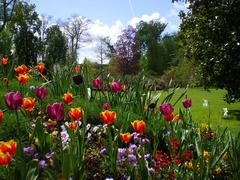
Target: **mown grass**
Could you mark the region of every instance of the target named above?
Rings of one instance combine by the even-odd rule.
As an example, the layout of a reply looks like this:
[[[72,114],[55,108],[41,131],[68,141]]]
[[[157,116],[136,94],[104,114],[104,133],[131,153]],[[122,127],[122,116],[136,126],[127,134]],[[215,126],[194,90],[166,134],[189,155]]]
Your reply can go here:
[[[197,122],[198,123],[207,123],[209,122],[211,126],[215,129],[219,128],[221,131],[226,128],[229,128],[233,135],[235,135],[238,133],[240,125],[240,102],[229,104],[225,102],[223,98],[226,93],[226,91],[225,90],[217,89],[210,89],[207,91],[202,88],[189,88],[187,92],[187,97],[192,99],[192,105],[191,109],[193,121]],[[171,102],[174,103],[177,99],[184,91],[184,89],[179,89],[176,93]],[[175,112],[177,113],[179,107],[184,108],[182,105],[182,101],[179,101],[174,108]],[[204,108],[203,105],[203,101],[204,99],[208,100],[209,105],[208,108]],[[160,102],[166,96],[168,92],[161,92],[162,94],[160,98]],[[223,108],[227,108],[228,110],[228,115],[224,117],[223,114]],[[209,116],[209,111],[210,113],[210,119]]]

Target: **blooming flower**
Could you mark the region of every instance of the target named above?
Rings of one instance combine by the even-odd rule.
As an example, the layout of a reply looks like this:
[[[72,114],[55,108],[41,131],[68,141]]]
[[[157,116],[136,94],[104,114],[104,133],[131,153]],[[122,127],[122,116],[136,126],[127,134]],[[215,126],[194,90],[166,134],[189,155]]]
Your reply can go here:
[[[21,105],[22,105],[23,99],[20,93],[18,92],[11,92],[7,93],[4,97],[5,103],[8,109],[11,110],[15,110],[20,109]]]
[[[15,155],[16,151],[17,143],[13,140],[11,140],[7,142],[0,141],[0,166],[7,166],[14,155]]]
[[[64,126],[61,126],[62,130],[60,134],[61,134],[61,138],[62,144],[63,149],[67,148],[71,140],[68,133],[67,132]]]
[[[111,82],[109,85],[110,89],[115,93],[118,93],[122,91],[122,86],[120,82]]]
[[[131,134],[129,132],[127,133],[120,133],[120,137],[121,141],[127,144],[129,141],[130,143],[131,138]]]
[[[0,111],[0,122],[1,124],[3,117],[3,113],[1,109]]]
[[[33,155],[34,154],[34,150],[33,147],[29,146],[30,147],[24,147],[23,149],[23,153],[27,155]]]
[[[166,121],[170,122],[173,121],[174,117],[173,113],[167,115],[163,115],[163,117]]]
[[[45,158],[48,159],[52,158],[52,157],[54,154],[54,152],[49,152],[45,154]]]
[[[101,89],[102,83],[102,82],[101,78],[97,78],[93,80],[92,81],[92,86],[97,89]]]
[[[63,120],[64,118],[64,107],[62,103],[56,103],[58,102],[51,104],[53,105],[48,104],[46,108],[46,112],[49,116],[50,118],[55,120],[58,121]]]
[[[1,58],[1,61],[3,65],[7,65],[9,61],[9,58],[7,57],[3,58]]]
[[[75,130],[76,129],[78,124],[75,122],[69,122],[68,125],[69,128]]]
[[[142,120],[136,120],[131,123],[133,128],[134,129],[136,133],[143,134],[144,132],[145,127],[146,125],[144,121]]]
[[[80,65],[76,65],[74,68],[74,70],[76,74],[80,74],[81,70],[81,69]]]
[[[204,99],[203,102],[203,107],[206,108],[208,107],[208,100]]]
[[[32,111],[34,107],[35,103],[35,99],[33,98],[23,98],[23,102],[21,107],[27,111]]]
[[[48,94],[48,91],[46,87],[42,86],[39,86],[35,88],[35,93],[38,99],[39,98],[41,100],[45,99]]]
[[[73,100],[72,95],[73,97],[72,93],[67,92],[66,94],[65,92],[62,98],[65,104],[70,105],[72,104],[72,98]]]
[[[186,108],[190,108],[192,105],[192,100],[190,99],[184,99],[182,102],[183,106]]]
[[[185,161],[189,161],[192,157],[192,152],[188,150],[185,150],[182,155],[182,156]]]
[[[43,73],[45,68],[45,64],[43,63],[38,63],[37,68],[39,73]]]
[[[113,123],[113,122],[116,118],[116,113],[113,111],[105,111],[100,113],[100,117],[103,123],[104,123],[108,125]]]
[[[27,67],[24,65],[20,65],[22,66],[17,66],[19,67],[15,68],[15,72],[18,74],[26,74],[27,72]]]
[[[102,107],[103,107],[104,110],[109,110],[110,108],[110,104],[108,103],[104,103]]]
[[[164,103],[160,105],[159,109],[163,116],[167,116],[171,114],[173,112],[173,108],[171,104],[167,103]]]
[[[204,159],[208,159],[209,155],[209,152],[204,150],[203,153],[203,155]]]
[[[40,169],[42,169],[46,167],[47,165],[46,161],[45,160],[41,160],[41,162],[40,160],[38,164]]]
[[[78,108],[70,108],[70,111],[68,113],[70,119],[75,120],[79,120],[83,117],[84,113],[84,112],[80,107]]]
[[[28,82],[29,78],[30,77],[26,74],[18,74],[17,79],[19,82],[19,83],[24,84]]]
[[[176,121],[181,120],[181,116],[178,114],[177,115],[176,114],[174,118]]]
[[[128,161],[131,165],[136,166],[137,164],[137,159],[135,155],[133,154],[128,154]]]

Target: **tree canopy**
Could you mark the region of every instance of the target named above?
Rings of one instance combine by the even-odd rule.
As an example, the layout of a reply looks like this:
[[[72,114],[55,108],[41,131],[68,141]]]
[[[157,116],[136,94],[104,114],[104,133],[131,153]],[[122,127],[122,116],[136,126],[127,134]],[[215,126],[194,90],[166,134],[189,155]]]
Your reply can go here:
[[[221,88],[225,88],[228,92],[225,99],[229,102],[235,101],[240,99],[240,79],[236,77],[240,72],[240,17],[240,1],[236,0],[225,0],[221,1],[217,0],[199,0],[194,2],[190,3],[189,10],[186,14],[182,12],[180,16],[182,20],[182,24],[180,25],[182,34],[186,49],[186,54],[188,58],[194,60],[200,69],[202,82],[206,87],[211,86],[215,86]]]

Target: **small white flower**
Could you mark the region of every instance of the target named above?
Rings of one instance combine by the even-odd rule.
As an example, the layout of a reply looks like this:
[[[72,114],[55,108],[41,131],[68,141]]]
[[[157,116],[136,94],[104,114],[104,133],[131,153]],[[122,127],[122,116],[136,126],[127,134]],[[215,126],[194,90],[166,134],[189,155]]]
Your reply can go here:
[[[208,100],[204,99],[203,102],[203,107],[206,108],[208,107]]]
[[[228,114],[228,109],[227,108],[223,108],[223,116],[227,116]]]

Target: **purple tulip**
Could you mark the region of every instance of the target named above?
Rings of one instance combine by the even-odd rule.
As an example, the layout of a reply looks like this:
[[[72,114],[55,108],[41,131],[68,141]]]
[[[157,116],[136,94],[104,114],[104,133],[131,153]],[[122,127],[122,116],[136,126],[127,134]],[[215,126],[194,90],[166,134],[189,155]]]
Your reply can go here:
[[[41,100],[45,99],[48,94],[48,92],[47,88],[43,86],[40,86],[35,88],[35,93],[38,99],[39,98]]]
[[[11,110],[16,110],[20,109],[23,102],[23,99],[20,93],[18,92],[11,92],[7,93],[4,97],[5,103],[8,109]]]
[[[102,107],[103,107],[104,110],[109,110],[110,108],[110,104],[108,103],[104,103]]]
[[[184,99],[182,102],[183,106],[186,108],[190,108],[192,105],[192,100],[190,99]]]
[[[102,83],[102,82],[101,78],[97,78],[93,80],[92,81],[92,86],[97,89],[101,89]]]
[[[159,110],[161,111],[162,115],[166,116],[170,115],[173,111],[173,108],[171,104],[167,103],[164,103],[160,105]]]
[[[117,93],[121,92],[122,88],[122,86],[120,82],[111,82],[109,85],[111,90],[116,93]]]
[[[46,108],[46,113],[48,114],[51,119],[53,119],[57,121],[63,120],[64,118],[64,107],[62,103],[53,103],[52,105],[48,104]]]

